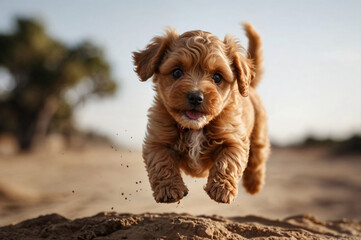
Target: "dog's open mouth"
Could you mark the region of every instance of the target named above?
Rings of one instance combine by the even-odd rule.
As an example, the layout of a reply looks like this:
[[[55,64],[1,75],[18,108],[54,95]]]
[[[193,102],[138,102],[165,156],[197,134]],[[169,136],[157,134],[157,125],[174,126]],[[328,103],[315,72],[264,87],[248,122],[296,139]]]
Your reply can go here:
[[[188,110],[190,111],[186,111],[185,113],[187,116],[189,118],[193,120],[198,120],[202,115],[202,113],[198,111],[194,110]]]

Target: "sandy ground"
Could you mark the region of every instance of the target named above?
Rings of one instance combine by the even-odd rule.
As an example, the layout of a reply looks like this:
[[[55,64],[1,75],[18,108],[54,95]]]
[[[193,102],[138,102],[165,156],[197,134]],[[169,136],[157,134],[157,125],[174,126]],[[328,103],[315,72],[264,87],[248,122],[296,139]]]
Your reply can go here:
[[[166,213],[164,214],[154,214],[149,213],[136,215],[132,214],[121,214],[114,212],[103,212],[91,217],[78,219],[71,221],[59,215],[55,214],[48,215],[25,221],[18,224],[0,228],[0,239],[15,239],[27,240],[48,239],[89,239],[105,240],[132,239],[136,240],[145,239],[215,239],[219,240],[224,239],[257,239],[261,240],[308,239],[320,240],[327,239],[360,239],[361,235],[361,231],[360,223],[345,220],[339,221],[330,221],[326,222],[320,221],[314,217],[305,215],[294,216],[283,220],[272,220],[253,216],[230,218],[229,219],[217,216],[195,216],[187,214]]]
[[[268,165],[266,185],[262,192],[254,196],[248,195],[241,186],[236,201],[229,205],[219,204],[210,199],[203,189],[207,179],[200,179],[185,177],[185,182],[190,190],[188,196],[178,203],[170,204],[157,204],[153,199],[140,153],[117,149],[109,146],[87,148],[75,151],[41,152],[29,155],[19,155],[8,157],[0,157],[0,226],[6,225],[42,215],[56,213],[70,219],[91,216],[99,212],[110,211],[121,213],[141,214],[146,212],[157,213],[184,213],[210,216],[216,214],[227,218],[240,216],[253,215],[262,216],[262,218],[280,219],[299,214],[308,214],[315,215],[321,221],[346,219],[361,220],[361,206],[359,202],[361,198],[361,155],[341,156],[331,156],[327,149],[319,148],[297,149],[274,149]]]

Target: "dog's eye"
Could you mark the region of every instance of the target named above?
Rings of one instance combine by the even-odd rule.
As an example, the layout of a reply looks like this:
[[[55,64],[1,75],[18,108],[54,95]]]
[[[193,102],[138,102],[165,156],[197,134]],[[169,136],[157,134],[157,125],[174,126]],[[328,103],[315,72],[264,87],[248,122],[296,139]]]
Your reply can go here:
[[[212,78],[217,85],[220,85],[223,80],[223,78],[221,74],[217,73],[215,73]]]
[[[183,70],[179,68],[177,68],[173,70],[172,73],[172,77],[176,80],[183,76]]]

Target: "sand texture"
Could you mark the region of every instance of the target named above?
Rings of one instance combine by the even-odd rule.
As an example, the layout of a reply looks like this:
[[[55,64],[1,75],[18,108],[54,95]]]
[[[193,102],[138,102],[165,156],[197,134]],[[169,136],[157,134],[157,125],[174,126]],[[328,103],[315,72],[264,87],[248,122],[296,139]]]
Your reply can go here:
[[[174,213],[164,214],[152,214],[148,213],[136,215],[132,214],[121,214],[114,212],[103,212],[91,217],[77,219],[72,221],[57,214],[51,214],[28,220],[15,225],[7,226],[0,228],[0,239],[12,239],[16,240],[25,239],[90,239],[177,239],[294,239],[361,239],[361,222],[347,221],[348,220],[323,222],[312,216],[306,215],[301,215],[287,218],[283,220],[274,220],[253,216],[229,218],[231,219],[215,216],[195,216],[187,214],[178,214]]]
[[[0,156],[0,227],[0,239],[123,239],[183,239],[241,239],[245,238],[268,239],[360,239],[361,200],[361,155],[334,155],[326,148],[275,148],[267,165],[267,176],[265,188],[258,194],[250,195],[245,192],[240,182],[238,196],[232,204],[219,204],[210,199],[203,189],[207,179],[200,179],[184,176],[184,180],[189,189],[189,195],[176,204],[157,204],[153,198],[141,154],[127,149],[118,149],[113,146],[105,146],[54,152],[42,152],[9,156]]]

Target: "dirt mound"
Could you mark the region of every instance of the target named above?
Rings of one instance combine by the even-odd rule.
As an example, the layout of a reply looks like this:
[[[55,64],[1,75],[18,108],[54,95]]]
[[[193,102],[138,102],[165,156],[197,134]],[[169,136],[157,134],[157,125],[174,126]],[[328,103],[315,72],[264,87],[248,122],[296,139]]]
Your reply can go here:
[[[148,213],[135,215],[133,214],[121,214],[114,212],[103,212],[94,216],[72,220],[67,219],[57,214],[47,215],[24,221],[15,225],[11,225],[0,228],[0,239],[37,239],[41,238],[48,239],[139,239],[246,239],[250,238],[255,239],[361,239],[361,223],[359,222],[346,220],[323,222],[316,219],[315,217],[307,215],[301,215],[287,218],[283,220],[272,220],[254,216],[227,218],[216,216],[195,216],[187,214],[166,213],[166,214],[153,214]]]

